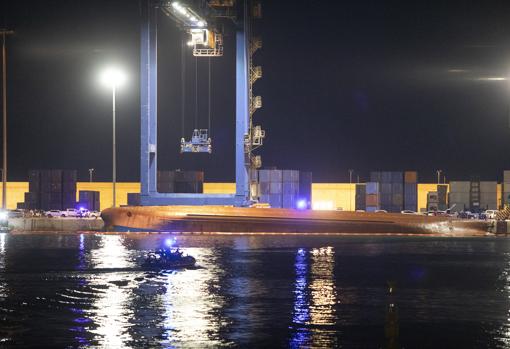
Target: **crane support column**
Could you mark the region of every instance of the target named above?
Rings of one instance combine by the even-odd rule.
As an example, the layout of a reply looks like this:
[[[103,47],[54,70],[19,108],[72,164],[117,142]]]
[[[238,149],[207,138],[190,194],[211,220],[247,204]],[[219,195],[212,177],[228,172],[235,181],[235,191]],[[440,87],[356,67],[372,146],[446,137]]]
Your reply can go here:
[[[249,127],[249,92],[248,51],[249,47],[248,32],[248,11],[247,0],[242,0],[242,8],[239,12],[243,17],[238,26],[236,34],[236,204],[246,203],[249,197],[250,186],[249,177],[249,153],[246,152],[245,143],[245,136],[248,135]]]
[[[146,197],[157,192],[157,12],[158,10],[153,0],[142,2],[141,55],[141,153],[141,197]]]

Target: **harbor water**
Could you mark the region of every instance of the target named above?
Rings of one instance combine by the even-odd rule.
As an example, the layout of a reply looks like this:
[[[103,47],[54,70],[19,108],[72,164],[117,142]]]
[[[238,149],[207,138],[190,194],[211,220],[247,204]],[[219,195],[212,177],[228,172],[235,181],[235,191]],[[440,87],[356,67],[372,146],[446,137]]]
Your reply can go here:
[[[506,348],[510,342],[510,240],[496,237],[473,238],[380,237],[284,236],[224,235],[220,236],[151,234],[0,234],[0,347],[84,347],[127,348],[205,347],[442,348]],[[146,271],[141,268],[145,252],[165,245],[175,245],[197,259],[197,268],[171,271]]]

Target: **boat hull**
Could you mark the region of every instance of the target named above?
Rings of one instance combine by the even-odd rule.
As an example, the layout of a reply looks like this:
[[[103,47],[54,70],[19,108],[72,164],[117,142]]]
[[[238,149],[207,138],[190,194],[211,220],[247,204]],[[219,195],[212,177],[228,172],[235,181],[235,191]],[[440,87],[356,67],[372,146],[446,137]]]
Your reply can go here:
[[[306,234],[414,234],[460,236],[472,235],[483,235],[487,233],[490,224],[485,221],[463,220],[447,217],[433,217],[421,215],[331,211],[320,211],[285,209],[251,208],[243,208],[216,206],[131,206],[133,207],[110,208],[103,211],[102,216],[106,227],[110,229],[115,228],[126,231],[154,231],[177,232],[222,233],[283,233]]]

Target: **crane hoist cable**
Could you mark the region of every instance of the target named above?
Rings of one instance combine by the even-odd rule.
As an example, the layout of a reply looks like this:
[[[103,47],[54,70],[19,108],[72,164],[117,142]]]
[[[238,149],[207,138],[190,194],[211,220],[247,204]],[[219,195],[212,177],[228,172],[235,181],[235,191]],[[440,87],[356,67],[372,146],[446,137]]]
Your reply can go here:
[[[212,91],[211,84],[212,86],[211,77],[211,57],[208,57],[208,131],[209,137],[212,137],[211,126],[211,113],[212,115],[211,106],[211,89]]]
[[[187,44],[186,43],[186,39],[184,35],[182,35],[181,56],[181,137],[185,137],[185,119],[186,99],[186,48]]]
[[[194,128],[197,129],[198,129],[198,85],[198,59],[199,58],[195,57],[195,123]]]

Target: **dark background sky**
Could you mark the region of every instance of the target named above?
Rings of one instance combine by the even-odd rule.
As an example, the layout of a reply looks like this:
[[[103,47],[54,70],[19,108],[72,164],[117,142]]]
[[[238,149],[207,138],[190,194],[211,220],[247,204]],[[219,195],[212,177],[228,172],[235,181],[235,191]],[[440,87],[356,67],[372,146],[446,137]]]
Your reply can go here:
[[[263,5],[264,18],[257,23],[256,30],[263,38],[264,48],[255,56],[255,63],[263,66],[264,76],[256,85],[256,92],[263,96],[264,107],[254,116],[267,132],[266,143],[260,152],[265,166],[313,170],[315,181],[345,181],[348,177],[348,168],[354,168],[365,180],[370,170],[419,170],[420,180],[434,180],[436,169],[442,168],[449,179],[468,179],[471,174],[479,174],[482,179],[501,179],[503,169],[510,168],[510,130],[509,125],[510,81],[486,81],[486,77],[510,77],[510,1],[364,1],[264,0]],[[88,178],[87,168],[95,167],[97,180],[111,180],[111,94],[96,82],[100,68],[116,62],[129,73],[129,82],[118,94],[118,178],[123,181],[139,180],[139,0],[98,0],[24,1],[4,0],[1,6],[0,25],[17,31],[8,41],[9,180],[25,180],[28,168],[76,168],[81,179]],[[212,60],[212,119],[213,155],[179,155],[179,142],[181,135],[180,97],[180,34],[172,21],[161,14],[159,32],[159,168],[164,169],[181,168],[206,170],[206,180],[226,181],[234,179],[234,131],[235,89],[233,37],[226,36],[226,56]],[[194,116],[194,59],[188,56],[186,138],[190,137]],[[199,63],[199,127],[207,127],[206,88],[207,60]]]

